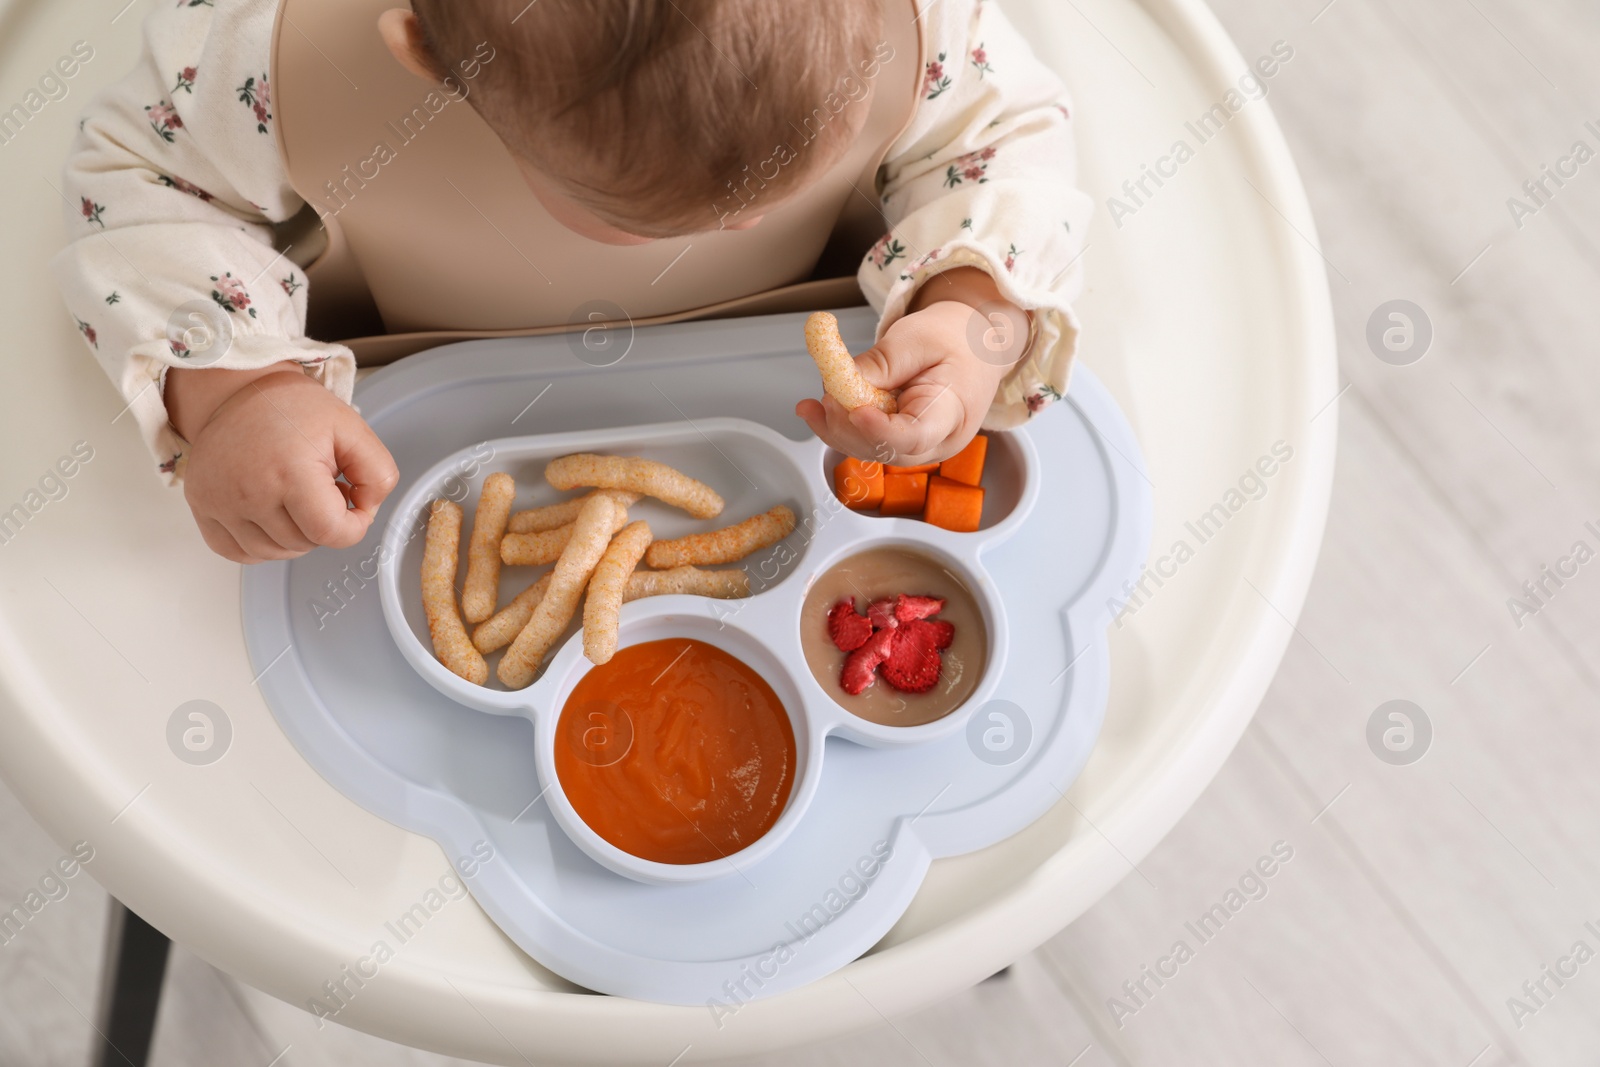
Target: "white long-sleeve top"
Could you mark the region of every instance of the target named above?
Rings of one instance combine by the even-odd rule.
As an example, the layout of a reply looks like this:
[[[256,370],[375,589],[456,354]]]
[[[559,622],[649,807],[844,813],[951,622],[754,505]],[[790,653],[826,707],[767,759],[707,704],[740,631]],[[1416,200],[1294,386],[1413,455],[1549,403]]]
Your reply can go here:
[[[275,138],[268,70],[276,0],[182,0],[147,17],[140,61],[128,75],[91,101],[64,168],[68,243],[52,267],[81,335],[127,402],[162,474],[174,484],[187,444],[170,424],[161,393],[166,369],[197,364],[182,343],[169,342],[169,319],[197,306],[217,309],[233,329],[227,353],[207,366],[247,369],[293,359],[347,403],[354,384],[354,358],[347,347],[305,337],[306,276],[273,248],[272,225],[294,216],[305,203],[292,188]],[[868,302],[880,313],[879,335],[901,315],[926,277],[961,265],[990,273],[1004,297],[1032,313],[1034,338],[1026,356],[1005,376],[984,425],[992,430],[1017,425],[1064,392],[1078,333],[1070,305],[1081,289],[1079,254],[1093,202],[1076,188],[1069,106],[1064,89],[990,0],[934,0],[924,15],[927,59],[914,118],[884,160],[882,208],[892,227],[864,258],[857,277]]]

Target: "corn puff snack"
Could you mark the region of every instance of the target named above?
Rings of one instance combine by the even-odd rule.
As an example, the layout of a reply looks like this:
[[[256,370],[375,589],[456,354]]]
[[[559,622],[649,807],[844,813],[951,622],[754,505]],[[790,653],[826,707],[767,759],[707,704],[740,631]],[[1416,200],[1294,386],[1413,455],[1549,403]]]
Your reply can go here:
[[[468,549],[468,568],[461,599],[462,616],[470,624],[481,622],[494,613],[501,565],[500,544],[504,534],[515,492],[514,479],[502,472],[494,472],[485,479],[475,511]]]
[[[571,522],[556,528],[535,533],[506,533],[500,543],[498,556],[506,565],[535,566],[552,563],[557,559],[568,542],[575,527],[575,522]]]
[[[837,318],[829,312],[815,312],[809,316],[805,324],[806,348],[820,371],[824,390],[848,410],[871,404],[890,415],[898,412],[897,402],[893,394],[868,383],[839,335]]]
[[[713,518],[723,509],[723,499],[708,486],[663,463],[636,457],[622,457],[580,453],[557,458],[546,466],[545,477],[552,486],[563,491],[585,486],[624,490],[650,496],[683,510],[697,518]]]
[[[427,617],[432,645],[439,661],[456,675],[476,684],[483,685],[488,679],[487,664],[468,638],[457,608],[454,583],[458,565],[463,512],[459,505],[444,498],[433,501],[425,540],[421,578],[423,606]]]
[[[619,636],[619,614],[627,581],[651,542],[652,533],[647,523],[635,520],[615,536],[599,561],[589,582],[584,607],[583,625],[584,653],[596,665],[608,662],[615,653]]]
[[[718,570],[702,570],[693,566],[680,566],[669,570],[659,571],[636,571],[628,578],[623,594],[623,603],[651,596],[683,594],[725,599],[735,599],[750,596],[749,575],[741,568]]]
[[[615,527],[617,513],[625,510],[608,495],[597,494],[586,502],[575,523],[571,536],[556,562],[549,585],[530,618],[501,659],[497,672],[499,678],[508,688],[521,689],[531,682],[547,652],[570,622],[594,569],[608,546]]]
[[[594,490],[589,493],[553,504],[517,512],[510,517],[507,527],[508,533],[536,533],[554,529],[572,523],[576,518],[586,500],[596,492],[609,492],[626,506],[634,504],[639,498],[639,494],[613,490]]]
[[[734,562],[760,549],[777,543],[794,530],[797,518],[788,506],[777,505],[765,513],[724,528],[651,544],[645,558],[650,567],[661,570],[684,565],[700,566]]]
[[[548,589],[553,574],[547,573],[533,582],[513,599],[508,605],[486,621],[477,626],[472,635],[472,642],[481,654],[487,655],[509,644],[530,620],[537,605]]]
[[[501,542],[500,555],[503,562],[509,565],[541,565],[554,562],[560,555],[572,534],[575,522],[552,530],[526,534],[506,534]],[[626,504],[638,499],[636,494],[605,492],[588,496],[607,495],[617,504],[612,531],[613,534],[627,522]]]

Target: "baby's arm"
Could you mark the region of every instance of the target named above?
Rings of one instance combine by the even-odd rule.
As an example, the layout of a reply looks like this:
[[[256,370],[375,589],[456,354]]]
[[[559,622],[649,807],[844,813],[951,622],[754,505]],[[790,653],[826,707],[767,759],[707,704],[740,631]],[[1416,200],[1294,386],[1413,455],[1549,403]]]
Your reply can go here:
[[[86,112],[63,175],[69,243],[52,266],[78,328],[124,399],[162,473],[173,483],[183,480],[198,523],[212,548],[241,561],[297,554],[313,544],[357,540],[383,492],[358,494],[367,511],[343,515],[345,492],[333,479],[341,471],[354,483],[357,469],[392,485],[392,461],[348,405],[355,365],[348,349],[304,337],[305,276],[273,247],[271,224],[291,218],[304,204],[289,185],[275,139],[268,68],[275,1],[240,0],[230,4],[166,7],[146,19],[140,62],[126,77],[96,98]],[[273,425],[259,424],[251,455],[227,451],[236,437],[218,422],[244,422],[270,398],[285,412]],[[279,520],[289,491],[319,502],[302,529]],[[205,318],[223,326],[225,352],[202,347]],[[188,337],[168,331],[175,318]]]
[[[901,388],[911,410],[904,419],[862,409],[846,416],[824,402],[801,412],[827,438],[845,448],[853,431],[863,443],[885,442],[901,457],[938,457],[958,451],[981,425],[995,430],[1019,424],[1063,393],[1078,333],[1070,302],[1081,289],[1080,253],[1093,201],[1074,186],[1075,164],[1065,87],[1036,57],[994,3],[948,0],[929,7],[925,18],[928,49],[916,116],[885,159],[881,206],[890,229],[864,259],[857,276],[868,301],[881,312],[877,346],[862,358],[863,371],[876,385]],[[948,434],[936,443],[929,421]]]

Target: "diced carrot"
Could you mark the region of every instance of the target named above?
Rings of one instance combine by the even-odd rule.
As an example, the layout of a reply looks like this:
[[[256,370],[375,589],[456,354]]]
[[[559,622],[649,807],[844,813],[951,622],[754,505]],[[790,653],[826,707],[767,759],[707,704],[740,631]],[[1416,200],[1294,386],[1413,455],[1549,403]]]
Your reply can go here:
[[[930,480],[927,491],[924,519],[931,524],[957,532],[974,532],[980,526],[985,489],[978,486],[968,485],[936,474]]]
[[[928,473],[898,474],[888,473],[883,477],[884,493],[880,515],[888,516],[917,516],[923,511],[927,493],[929,477]]]
[[[988,439],[985,434],[977,434],[968,445],[955,455],[940,463],[938,474],[943,477],[972,486],[980,485],[985,462]]]
[[[886,473],[893,474],[906,475],[920,473],[933,473],[939,469],[940,463],[929,463],[919,465],[905,466],[885,465]]]
[[[836,494],[852,510],[872,510],[878,508],[884,497],[884,469],[882,464],[875,461],[862,461],[853,457],[847,457],[834,467],[834,486]]]

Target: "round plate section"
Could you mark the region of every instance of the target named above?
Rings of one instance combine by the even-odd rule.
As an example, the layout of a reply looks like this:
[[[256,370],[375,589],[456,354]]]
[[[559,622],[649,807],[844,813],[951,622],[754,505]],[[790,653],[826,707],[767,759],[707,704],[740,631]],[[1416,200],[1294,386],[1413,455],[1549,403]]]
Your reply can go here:
[[[438,841],[482,907],[532,957],[570,980],[597,991],[671,1003],[727,1005],[789,989],[826,974],[868,950],[905,912],[932,859],[986,847],[1016,832],[1056,803],[1087,761],[1107,700],[1107,607],[1146,556],[1151,507],[1137,443],[1109,394],[1081,367],[1068,397],[1017,432],[1010,444],[1029,452],[1037,489],[1017,492],[1021,513],[974,553],[975,590],[1004,604],[1007,641],[989,653],[998,669],[956,731],[913,745],[873,746],[835,734],[818,739],[820,768],[803,813],[774,851],[694,884],[649,885],[609,871],[578,848],[555,819],[537,769],[541,715],[498,706],[494,715],[452,699],[419,676],[385,625],[379,592],[381,523],[358,546],[245,569],[244,630],[264,695],[287,736],[335,787],[379,816]],[[356,402],[397,458],[402,474],[396,501],[445,457],[534,429],[556,455],[572,441],[608,439],[620,449],[651,455],[637,431],[672,420],[671,457],[724,493],[732,519],[828,489],[821,448],[791,414],[789,398],[815,392],[811,362],[796,345],[797,316],[776,316],[769,347],[749,346],[749,319],[733,335],[711,323],[642,328],[629,363],[606,369],[574,368],[560,337],[476,342],[423,353],[374,375],[359,388]],[[739,456],[728,451],[715,418],[730,411],[769,428],[815,485],[774,489],[740,477]],[[791,592],[796,615],[808,576],[823,554],[806,550],[765,596]],[[724,604],[682,600],[684,631],[702,627]],[[870,315],[841,312],[850,344],[869,344]],[[462,473],[471,494],[494,460],[486,454],[483,470]],[[743,337],[738,350],[718,350],[719,337]],[[650,611],[653,627],[674,621],[658,607]],[[893,521],[895,541],[919,523]],[[760,382],[762,400],[738,383]]]

